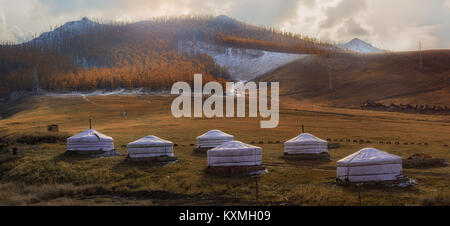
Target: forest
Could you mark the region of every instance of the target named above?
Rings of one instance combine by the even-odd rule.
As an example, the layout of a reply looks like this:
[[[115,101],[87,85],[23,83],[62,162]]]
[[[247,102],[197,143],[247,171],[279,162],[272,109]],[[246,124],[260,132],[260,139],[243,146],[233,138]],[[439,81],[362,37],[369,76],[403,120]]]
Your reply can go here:
[[[92,21],[86,18],[79,21],[69,22],[26,43],[16,44],[7,43],[0,45],[0,96],[4,97],[15,91],[27,91],[32,89],[33,71],[37,71],[39,88],[49,91],[90,91],[99,89],[110,90],[121,88],[131,89],[136,88],[146,88],[152,90],[168,90],[174,82],[181,81],[192,82],[194,73],[202,73],[205,80],[224,82],[230,78],[227,71],[216,64],[212,57],[200,53],[190,54],[177,51],[177,44],[179,40],[205,41],[219,45],[291,53],[307,53],[320,54],[337,50],[331,44],[307,37],[263,27],[246,24],[225,16],[184,16],[182,17],[160,18],[134,23]]]

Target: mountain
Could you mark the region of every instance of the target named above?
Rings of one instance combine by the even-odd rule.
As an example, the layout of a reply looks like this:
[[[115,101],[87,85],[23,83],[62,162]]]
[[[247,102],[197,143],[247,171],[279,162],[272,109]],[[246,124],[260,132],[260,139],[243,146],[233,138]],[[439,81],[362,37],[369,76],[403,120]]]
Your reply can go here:
[[[338,44],[338,46],[344,49],[350,50],[361,53],[376,53],[385,52],[385,51],[372,46],[372,45],[361,40],[357,38],[355,38],[350,41],[346,43],[344,43]]]
[[[80,20],[76,21],[72,21],[68,22],[52,31],[47,32],[43,32],[40,36],[35,39],[28,42],[28,43],[35,42],[40,43],[38,44],[43,44],[51,42],[54,42],[61,39],[69,37],[73,37],[74,35],[79,34],[86,32],[87,32],[95,26],[101,25],[97,22],[95,22],[91,20],[86,17],[85,17]]]
[[[217,17],[209,16],[184,16],[168,18],[166,17],[132,23],[115,22],[111,23],[100,23],[84,18],[80,20],[68,22],[53,30],[42,34],[34,40],[16,45],[0,45],[0,96],[5,96],[12,92],[31,90],[33,86],[32,71],[37,70],[39,87],[48,91],[92,91],[100,89],[112,90],[122,88],[129,89],[144,88],[152,90],[168,90],[174,82],[181,81],[192,82],[193,73],[202,73],[206,80],[224,81],[229,79],[246,80],[259,76],[298,58],[300,54],[324,54],[337,51],[334,45],[316,39],[249,24],[222,15]],[[192,51],[180,51],[180,43],[190,43],[204,46]],[[210,48],[225,49],[228,54],[207,50]]]

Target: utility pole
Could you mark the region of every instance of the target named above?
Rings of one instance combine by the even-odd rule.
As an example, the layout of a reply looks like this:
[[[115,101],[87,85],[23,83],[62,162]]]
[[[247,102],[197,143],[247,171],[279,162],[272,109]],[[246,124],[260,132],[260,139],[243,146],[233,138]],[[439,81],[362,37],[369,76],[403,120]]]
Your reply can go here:
[[[420,40],[419,42],[419,66],[420,70],[423,70],[423,66],[422,55],[422,45]]]

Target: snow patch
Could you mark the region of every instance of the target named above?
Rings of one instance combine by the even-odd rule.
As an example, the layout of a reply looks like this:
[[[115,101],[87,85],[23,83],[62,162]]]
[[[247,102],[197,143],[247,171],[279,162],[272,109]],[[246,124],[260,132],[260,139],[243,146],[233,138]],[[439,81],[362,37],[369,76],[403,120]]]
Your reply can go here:
[[[338,47],[342,47],[340,48],[351,50],[362,53],[378,53],[385,52],[385,51],[372,46],[372,45],[361,40],[357,38],[354,39],[350,41],[350,42],[338,44]]]
[[[217,64],[227,69],[230,74],[232,79],[240,81],[247,81],[253,79],[269,72],[279,67],[305,57],[309,54],[295,54],[283,53],[249,49],[226,47],[214,45],[203,42],[197,42],[185,41],[178,44],[178,49],[180,53],[184,52],[191,54],[199,52],[210,56],[214,58]]]

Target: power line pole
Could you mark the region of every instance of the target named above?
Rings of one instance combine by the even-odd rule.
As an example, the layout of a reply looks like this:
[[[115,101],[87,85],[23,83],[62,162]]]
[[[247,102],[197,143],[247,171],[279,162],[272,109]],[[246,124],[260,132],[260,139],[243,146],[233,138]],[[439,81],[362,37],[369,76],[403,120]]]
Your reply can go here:
[[[419,42],[419,66],[420,70],[423,70],[423,66],[422,55],[422,45],[420,40]]]

